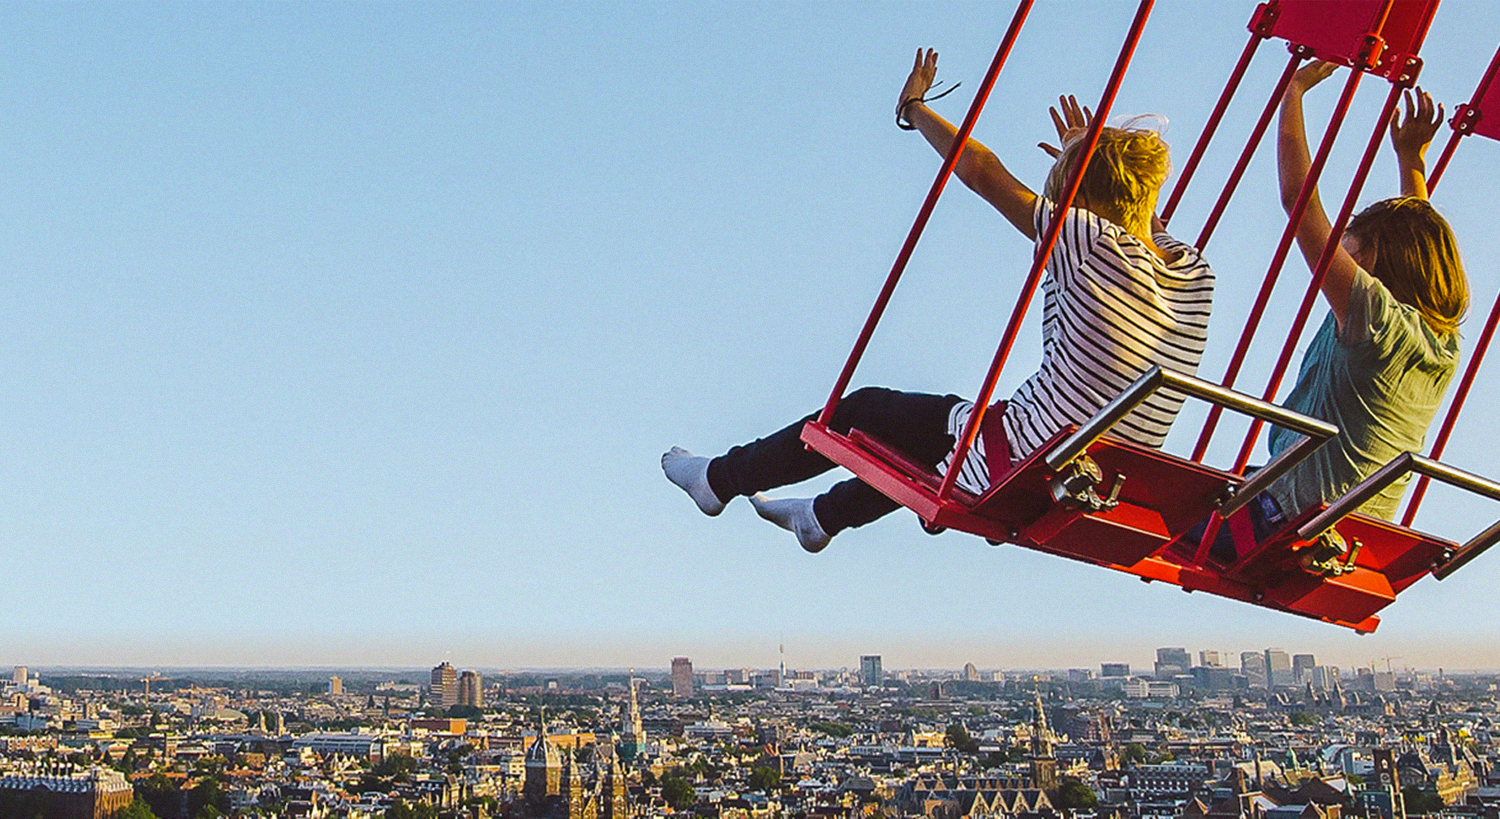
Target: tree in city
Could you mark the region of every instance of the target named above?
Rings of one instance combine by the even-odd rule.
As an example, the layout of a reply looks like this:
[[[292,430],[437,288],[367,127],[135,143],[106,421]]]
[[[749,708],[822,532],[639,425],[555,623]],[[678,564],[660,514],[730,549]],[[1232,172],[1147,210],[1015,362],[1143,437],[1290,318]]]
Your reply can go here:
[[[969,733],[964,725],[960,723],[953,723],[948,726],[945,735],[945,744],[962,752],[972,754],[978,752],[978,743]]]
[[[1097,807],[1098,801],[1097,797],[1093,790],[1076,777],[1062,777],[1054,804],[1058,808],[1068,811],[1091,810]]]
[[[116,815],[116,819],[160,819],[148,804],[137,796],[134,801],[122,811]]]
[[[675,810],[684,810],[696,803],[696,794],[692,784],[679,772],[675,771],[663,775],[661,779],[662,795],[664,800]]]
[[[1434,790],[1416,785],[1410,785],[1401,789],[1407,815],[1430,815],[1442,812],[1445,807],[1443,800]]]
[[[748,784],[752,790],[763,791],[771,791],[780,787],[781,775],[776,769],[766,765],[753,767],[748,780]]]

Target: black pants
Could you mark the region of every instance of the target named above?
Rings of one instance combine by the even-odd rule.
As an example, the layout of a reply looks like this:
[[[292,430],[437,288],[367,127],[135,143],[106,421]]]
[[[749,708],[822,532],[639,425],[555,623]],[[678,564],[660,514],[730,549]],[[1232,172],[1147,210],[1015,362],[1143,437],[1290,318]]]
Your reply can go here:
[[[836,408],[828,427],[842,434],[855,427],[902,451],[913,460],[935,467],[953,450],[955,438],[947,432],[949,412],[963,398],[904,392],[869,386],[846,396]],[[805,422],[816,417],[816,412],[767,437],[734,448],[710,462],[707,475],[710,486],[722,501],[804,481],[837,466],[821,454],[807,449],[799,437]],[[900,506],[859,479],[853,478],[839,483],[814,499],[814,512],[825,532],[831,536],[846,528],[862,526],[896,510]]]

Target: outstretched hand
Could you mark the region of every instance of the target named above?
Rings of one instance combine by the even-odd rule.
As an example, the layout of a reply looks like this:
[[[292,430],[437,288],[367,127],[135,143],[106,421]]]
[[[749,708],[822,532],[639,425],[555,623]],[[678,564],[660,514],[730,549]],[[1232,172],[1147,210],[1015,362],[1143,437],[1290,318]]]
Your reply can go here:
[[[1049,113],[1055,127],[1060,145],[1064,146],[1089,127],[1093,118],[1092,112],[1085,106],[1080,106],[1075,97],[1071,95],[1059,96],[1059,106],[1049,108]],[[1037,146],[1054,159],[1060,156],[1062,148],[1041,141]]]
[[[898,108],[904,107],[910,100],[923,98],[931,87],[936,76],[938,53],[933,49],[929,48],[925,50],[918,48],[913,68],[902,88],[898,102]]]
[[[1389,131],[1391,143],[1398,156],[1420,158],[1433,139],[1443,120],[1443,108],[1441,104],[1435,105],[1430,95],[1419,87],[1415,91],[1407,90],[1404,95],[1405,113],[1404,118],[1400,109],[1393,110],[1389,125]]]
[[[1314,60],[1296,71],[1288,87],[1288,93],[1302,94],[1332,75],[1338,66],[1333,63],[1321,60]]]

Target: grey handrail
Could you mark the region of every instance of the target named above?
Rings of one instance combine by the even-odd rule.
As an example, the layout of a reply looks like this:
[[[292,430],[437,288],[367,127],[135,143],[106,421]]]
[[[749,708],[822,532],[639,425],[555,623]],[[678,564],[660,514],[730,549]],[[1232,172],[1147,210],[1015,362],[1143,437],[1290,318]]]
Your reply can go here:
[[[1415,473],[1494,500],[1500,500],[1500,484],[1490,480],[1411,452],[1405,452],[1359,483],[1298,529],[1297,538],[1310,541],[1318,537],[1347,515],[1355,511],[1396,481],[1410,473]],[[1497,522],[1464,544],[1447,560],[1432,571],[1440,581],[1500,541],[1500,522]]]
[[[1228,517],[1339,431],[1334,425],[1198,378],[1155,365],[1102,408],[1077,431],[1056,445],[1045,457],[1046,464],[1054,471],[1060,471],[1155,392],[1164,388],[1172,389],[1211,403],[1296,432],[1303,436],[1302,440],[1285,450],[1248,478],[1226,497],[1218,501],[1219,515]]]

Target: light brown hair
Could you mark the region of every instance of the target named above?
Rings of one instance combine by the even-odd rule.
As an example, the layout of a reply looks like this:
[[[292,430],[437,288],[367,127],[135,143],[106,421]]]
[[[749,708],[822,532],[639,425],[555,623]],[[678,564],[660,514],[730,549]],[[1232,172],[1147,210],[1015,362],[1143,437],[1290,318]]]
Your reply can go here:
[[[1353,217],[1345,231],[1358,240],[1363,251],[1373,257],[1370,274],[1383,283],[1397,300],[1416,308],[1433,329],[1442,332],[1454,332],[1468,311],[1469,291],[1455,236],[1447,221],[1426,200],[1415,197],[1397,197],[1376,202]]]

